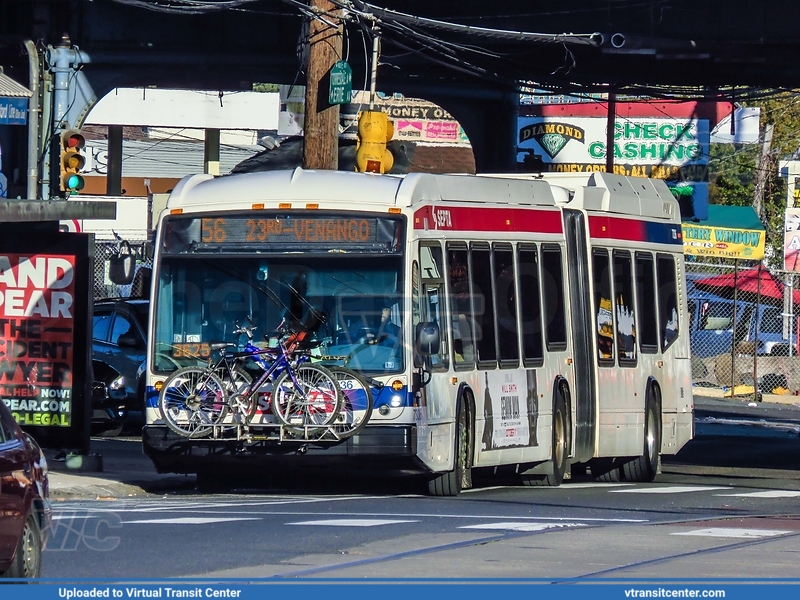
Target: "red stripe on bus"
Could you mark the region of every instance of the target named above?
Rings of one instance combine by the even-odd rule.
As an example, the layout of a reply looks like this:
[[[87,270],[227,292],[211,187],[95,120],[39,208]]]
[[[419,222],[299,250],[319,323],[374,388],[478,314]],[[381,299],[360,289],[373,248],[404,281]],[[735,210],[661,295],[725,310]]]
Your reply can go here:
[[[425,219],[429,230],[452,231],[520,232],[530,232],[554,234],[561,234],[563,230],[560,211],[556,210],[532,210],[504,208],[440,207],[424,207],[414,213],[413,229],[422,230],[426,228]]]
[[[591,238],[617,239],[631,241],[647,241],[646,231],[642,221],[632,219],[609,217],[589,216],[589,232]]]

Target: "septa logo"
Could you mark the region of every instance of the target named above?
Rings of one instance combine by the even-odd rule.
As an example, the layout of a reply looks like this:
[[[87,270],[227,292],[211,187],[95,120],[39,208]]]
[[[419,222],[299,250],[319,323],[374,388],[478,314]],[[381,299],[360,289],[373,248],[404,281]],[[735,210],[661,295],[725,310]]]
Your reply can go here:
[[[519,135],[519,141],[522,142],[532,138],[536,140],[548,155],[553,158],[560,152],[570,139],[576,140],[581,143],[585,143],[585,131],[581,128],[567,123],[555,122],[542,122],[528,125],[522,128]]]

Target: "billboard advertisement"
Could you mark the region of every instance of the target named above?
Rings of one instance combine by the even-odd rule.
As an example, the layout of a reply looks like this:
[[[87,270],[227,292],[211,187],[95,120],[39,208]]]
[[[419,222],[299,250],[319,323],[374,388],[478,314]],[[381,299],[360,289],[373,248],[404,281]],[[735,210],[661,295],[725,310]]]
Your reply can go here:
[[[75,257],[68,255],[7,253],[0,255],[0,367],[0,394],[19,424],[56,427],[67,427],[71,426],[73,391],[73,361]]]
[[[728,227],[710,226],[693,223],[683,222],[682,230],[685,255],[703,256],[755,260],[763,260],[765,253],[765,231],[761,230]]]
[[[31,432],[40,444],[46,447],[88,448],[91,407],[90,401],[91,303],[93,237],[89,234],[43,233],[34,236],[21,232],[6,231],[0,242],[0,396],[20,426]]]
[[[785,216],[784,255],[784,270],[792,272],[800,272],[800,208],[787,208]]]

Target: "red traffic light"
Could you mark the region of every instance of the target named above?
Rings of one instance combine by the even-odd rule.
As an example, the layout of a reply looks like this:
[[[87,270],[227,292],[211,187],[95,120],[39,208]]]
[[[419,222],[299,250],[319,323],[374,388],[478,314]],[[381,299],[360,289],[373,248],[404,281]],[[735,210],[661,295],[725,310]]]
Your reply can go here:
[[[67,130],[62,135],[62,144],[64,148],[79,150],[83,148],[85,144],[85,137],[80,133],[73,130]]]

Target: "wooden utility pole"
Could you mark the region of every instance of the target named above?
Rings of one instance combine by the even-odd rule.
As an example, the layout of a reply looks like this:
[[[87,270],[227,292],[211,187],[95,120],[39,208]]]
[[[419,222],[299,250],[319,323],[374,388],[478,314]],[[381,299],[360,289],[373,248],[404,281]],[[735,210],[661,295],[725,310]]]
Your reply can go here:
[[[342,50],[342,25],[339,17],[341,12],[336,5],[327,0],[310,0],[311,11],[319,17],[310,19],[309,28],[309,45],[305,105],[303,160],[303,168],[337,170],[338,163],[339,104],[329,105],[329,91],[330,82],[329,73],[335,62],[341,58]]]
[[[763,207],[764,194],[766,189],[767,177],[772,176],[771,163],[771,146],[773,135],[773,124],[767,124],[765,130],[761,155],[758,162],[756,173],[754,196],[753,207],[760,220],[765,223]]]

